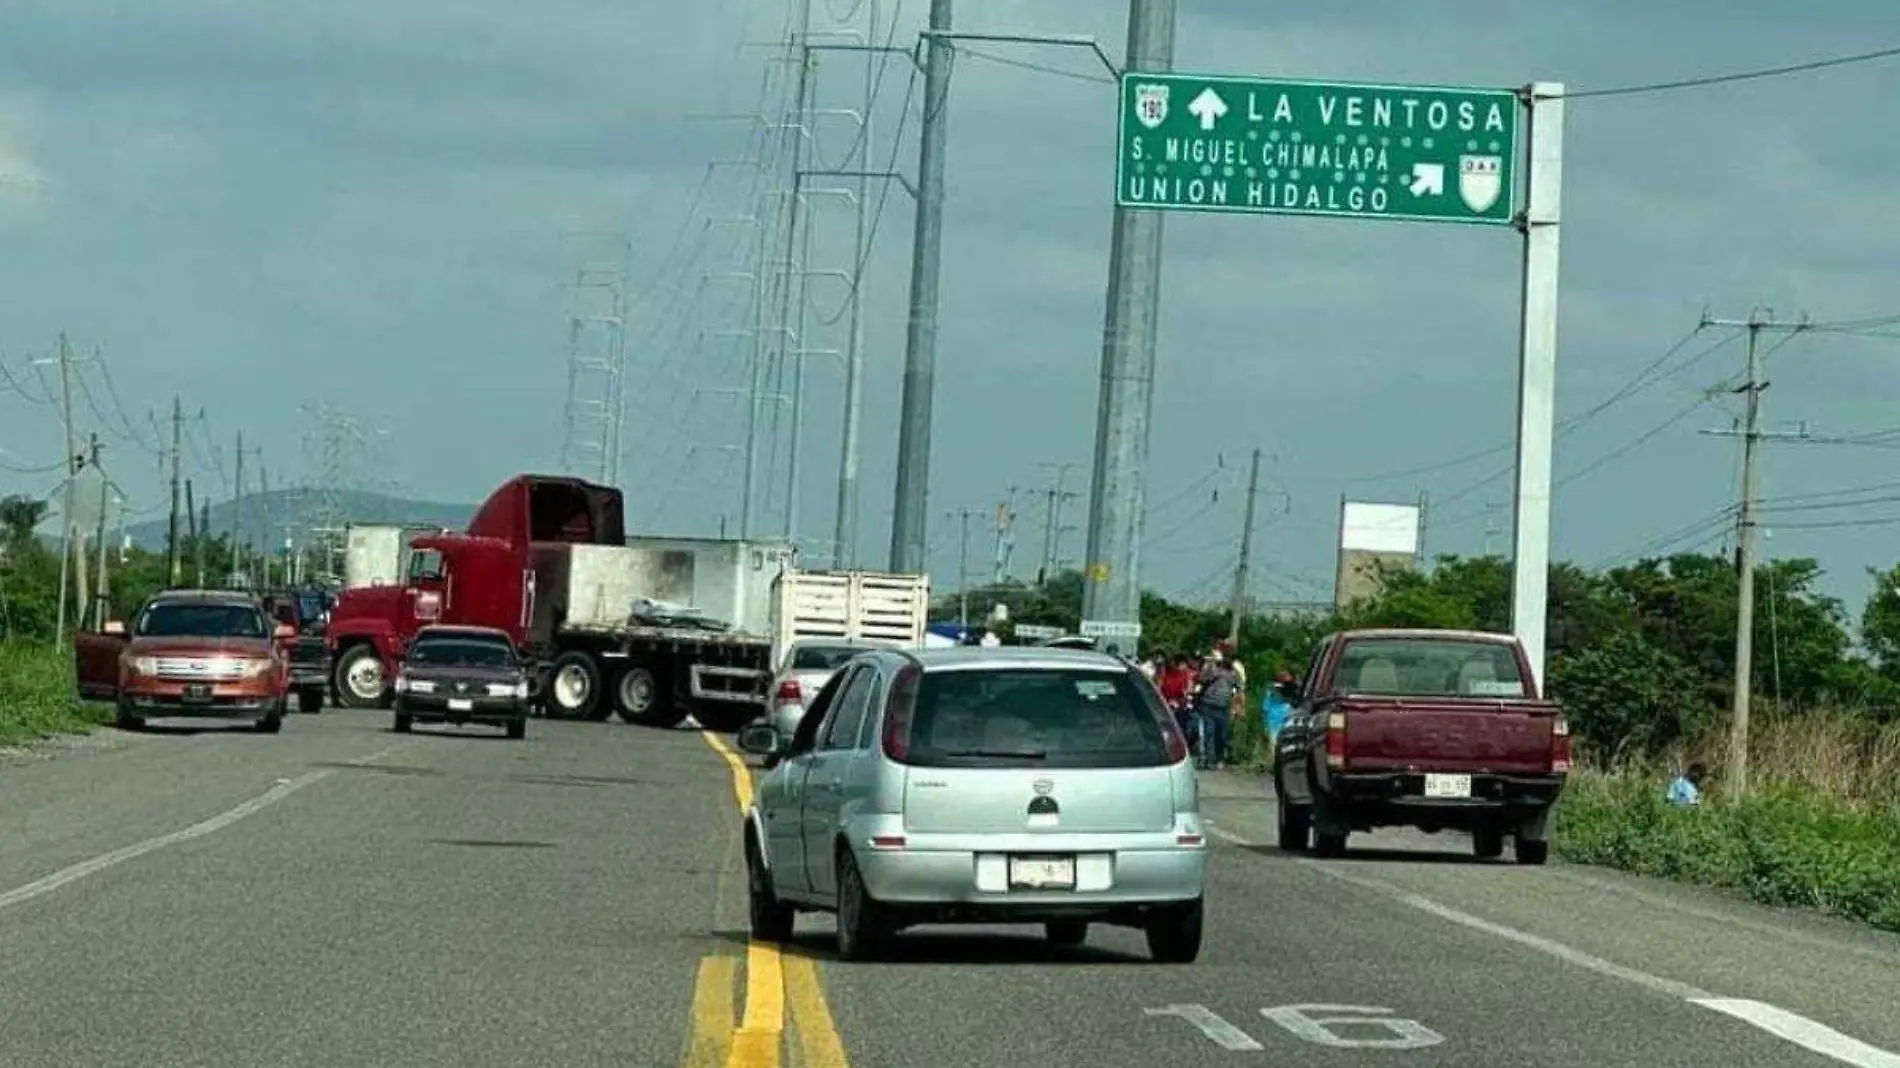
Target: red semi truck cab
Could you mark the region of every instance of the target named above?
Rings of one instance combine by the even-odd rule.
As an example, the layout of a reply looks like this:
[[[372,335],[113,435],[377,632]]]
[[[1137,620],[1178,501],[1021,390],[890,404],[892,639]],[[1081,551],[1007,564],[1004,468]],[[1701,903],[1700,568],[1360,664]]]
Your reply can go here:
[[[1402,825],[1433,833],[1449,829],[1470,832],[1474,852],[1483,859],[1498,857],[1508,836],[1519,863],[1540,864],[1547,858],[1549,817],[1571,765],[1569,729],[1559,706],[1541,695],[1523,648],[1511,635],[1464,630],[1351,630],[1331,635],[1315,651],[1298,701],[1276,741],[1274,773],[1281,849],[1343,853],[1350,832]]]
[[[475,512],[465,533],[441,533],[414,538],[402,584],[345,589],[333,609],[327,635],[337,699],[347,707],[370,707],[386,701],[392,669],[419,628],[438,623],[492,627],[505,631],[526,654],[551,643],[560,620],[536,616],[536,568],[575,544],[621,545],[625,542],[623,497],[619,490],[570,477],[521,475],[501,485]]]

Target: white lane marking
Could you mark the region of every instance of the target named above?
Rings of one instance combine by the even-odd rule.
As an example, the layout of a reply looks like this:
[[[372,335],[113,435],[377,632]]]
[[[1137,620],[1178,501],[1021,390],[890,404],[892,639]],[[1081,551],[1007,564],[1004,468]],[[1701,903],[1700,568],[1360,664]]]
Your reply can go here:
[[[1693,986],[1625,967],[1568,946],[1467,914],[1383,881],[1345,873],[1324,864],[1306,861],[1304,866],[1335,879],[1367,889],[1446,920],[1527,946],[1581,967],[1633,983],[1742,1020],[1784,1040],[1860,1068],[1900,1068],[1900,1056],[1870,1045],[1802,1016],[1763,1002],[1717,997]],[[1204,821],[1203,826],[1211,835],[1233,844],[1255,847],[1255,843]]]
[[[1190,1022],[1208,1038],[1226,1049],[1236,1051],[1259,1051],[1265,1048],[1261,1043],[1205,1005],[1197,1004],[1174,1004],[1163,1007],[1144,1009],[1144,1013],[1151,1017],[1173,1016]]]
[[[1596,972],[1637,984],[1658,992],[1690,1000],[1712,997],[1710,993],[1690,985],[1632,969],[1557,942],[1501,925],[1454,909],[1386,882],[1343,872],[1326,865],[1307,861],[1304,866],[1330,877],[1392,898],[1408,906],[1463,926],[1509,940]],[[1216,837],[1235,844],[1253,845],[1244,839],[1203,822]]]
[[[1385,1007],[1316,1003],[1307,1003],[1259,1009],[1264,1017],[1291,1033],[1311,1043],[1339,1048],[1369,1048],[1399,1050],[1426,1048],[1444,1043],[1444,1037],[1417,1021],[1392,1015],[1394,1010]],[[1370,1028],[1387,1032],[1385,1037],[1348,1037],[1334,1029],[1340,1027]]]
[[[334,774],[336,768],[318,770],[289,780],[280,780],[269,790],[211,818],[181,829],[140,841],[77,863],[34,881],[0,894],[0,910],[38,898],[78,880],[163,848],[215,833],[282,800],[299,790]],[[404,741],[347,763],[354,766],[365,766],[411,743]]]
[[[1704,998],[1694,1000],[1697,1005],[1734,1017],[1794,1044],[1858,1068],[1900,1068],[1900,1056],[1867,1044],[1807,1018],[1762,1002],[1745,999]]]

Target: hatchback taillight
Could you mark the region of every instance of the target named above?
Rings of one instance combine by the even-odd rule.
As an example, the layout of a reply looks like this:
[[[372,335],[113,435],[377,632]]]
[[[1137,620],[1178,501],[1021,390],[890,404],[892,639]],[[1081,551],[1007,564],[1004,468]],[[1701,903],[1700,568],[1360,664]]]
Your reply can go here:
[[[778,704],[795,704],[802,703],[802,690],[796,679],[788,679],[781,682],[777,688],[775,699]]]
[[[908,759],[910,740],[910,728],[921,682],[922,668],[914,663],[908,663],[898,671],[887,697],[881,747],[888,758],[901,763]]]
[[[1550,755],[1551,769],[1552,773],[1567,773],[1572,768],[1572,755],[1570,731],[1566,719],[1559,715],[1553,722]]]
[[[1335,769],[1345,768],[1347,761],[1347,716],[1341,712],[1331,712],[1327,718],[1324,739],[1327,767]]]

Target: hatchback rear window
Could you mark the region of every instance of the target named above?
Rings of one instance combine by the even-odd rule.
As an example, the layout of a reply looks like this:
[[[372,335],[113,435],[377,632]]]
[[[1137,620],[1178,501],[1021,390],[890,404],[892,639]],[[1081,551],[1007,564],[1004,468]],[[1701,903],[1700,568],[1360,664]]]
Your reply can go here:
[[[926,673],[921,681],[910,729],[907,763],[928,766],[1119,768],[1169,765],[1169,748],[1159,714],[1130,672],[1012,668],[962,670]]]
[[[1336,690],[1369,695],[1520,699],[1527,696],[1514,649],[1502,643],[1418,638],[1367,638],[1348,641],[1335,670]]]

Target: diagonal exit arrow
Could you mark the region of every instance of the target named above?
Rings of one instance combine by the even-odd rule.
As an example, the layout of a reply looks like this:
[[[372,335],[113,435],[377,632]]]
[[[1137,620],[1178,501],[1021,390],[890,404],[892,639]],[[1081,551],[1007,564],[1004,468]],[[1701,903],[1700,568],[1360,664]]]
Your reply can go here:
[[[1412,170],[1413,177],[1408,187],[1413,196],[1435,196],[1443,194],[1445,169],[1444,163],[1413,163]]]

